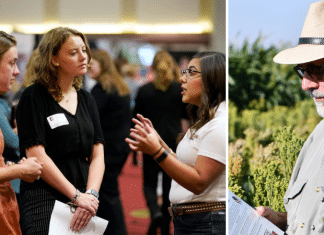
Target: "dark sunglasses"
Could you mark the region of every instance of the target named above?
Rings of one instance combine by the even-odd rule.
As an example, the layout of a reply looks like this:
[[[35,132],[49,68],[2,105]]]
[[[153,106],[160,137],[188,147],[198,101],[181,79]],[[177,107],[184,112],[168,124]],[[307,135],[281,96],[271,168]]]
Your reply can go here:
[[[302,68],[302,67],[298,65],[294,67],[294,69],[298,76],[302,79],[305,77],[305,73],[306,71],[309,76],[309,77],[313,79],[312,75],[317,76],[315,77],[319,78],[323,77],[324,73],[324,65],[316,66],[317,65],[312,65],[305,68]]]

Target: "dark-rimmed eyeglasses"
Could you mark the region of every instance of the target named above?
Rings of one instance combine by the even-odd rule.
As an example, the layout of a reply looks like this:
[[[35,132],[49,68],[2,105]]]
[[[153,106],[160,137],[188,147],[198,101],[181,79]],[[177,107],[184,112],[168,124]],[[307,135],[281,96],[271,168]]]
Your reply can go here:
[[[190,69],[183,69],[185,70],[181,70],[181,75],[185,75],[184,74],[188,75],[189,73],[189,76],[193,76],[197,73],[202,73],[199,71],[194,70]]]
[[[305,77],[305,71],[310,78],[313,79],[312,75],[313,75],[319,80],[323,80],[324,72],[324,65],[317,66],[315,65],[311,65],[305,68],[304,68],[299,65],[298,65],[294,67],[294,69],[298,76],[302,79]]]

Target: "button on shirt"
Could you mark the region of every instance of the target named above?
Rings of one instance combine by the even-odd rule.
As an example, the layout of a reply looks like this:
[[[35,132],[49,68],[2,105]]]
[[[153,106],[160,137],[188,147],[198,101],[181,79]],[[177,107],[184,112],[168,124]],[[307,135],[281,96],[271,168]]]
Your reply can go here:
[[[317,126],[305,143],[296,162],[292,176],[284,198],[284,201],[287,213],[287,221],[288,227],[286,233],[289,235],[296,234],[300,235],[317,234],[324,233],[324,134],[324,119]]]

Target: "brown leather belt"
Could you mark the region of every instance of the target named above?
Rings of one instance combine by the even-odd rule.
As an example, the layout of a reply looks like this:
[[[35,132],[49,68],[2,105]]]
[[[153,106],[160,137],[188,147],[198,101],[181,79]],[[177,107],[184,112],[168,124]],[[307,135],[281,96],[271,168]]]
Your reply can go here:
[[[186,215],[190,214],[208,212],[217,210],[221,210],[226,208],[226,203],[224,202],[218,202],[204,203],[206,202],[202,203],[184,204],[175,205],[171,204],[171,205],[168,209],[171,216],[173,218],[177,216]]]

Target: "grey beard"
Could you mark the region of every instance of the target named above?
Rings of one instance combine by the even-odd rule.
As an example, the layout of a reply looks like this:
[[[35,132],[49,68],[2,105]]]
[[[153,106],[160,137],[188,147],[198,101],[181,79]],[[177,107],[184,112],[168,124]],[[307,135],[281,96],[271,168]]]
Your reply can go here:
[[[314,91],[310,91],[310,94],[314,101],[316,106],[317,111],[320,117],[324,118],[324,103],[322,102],[318,102],[317,103],[316,98],[324,98],[324,92],[313,90]]]

